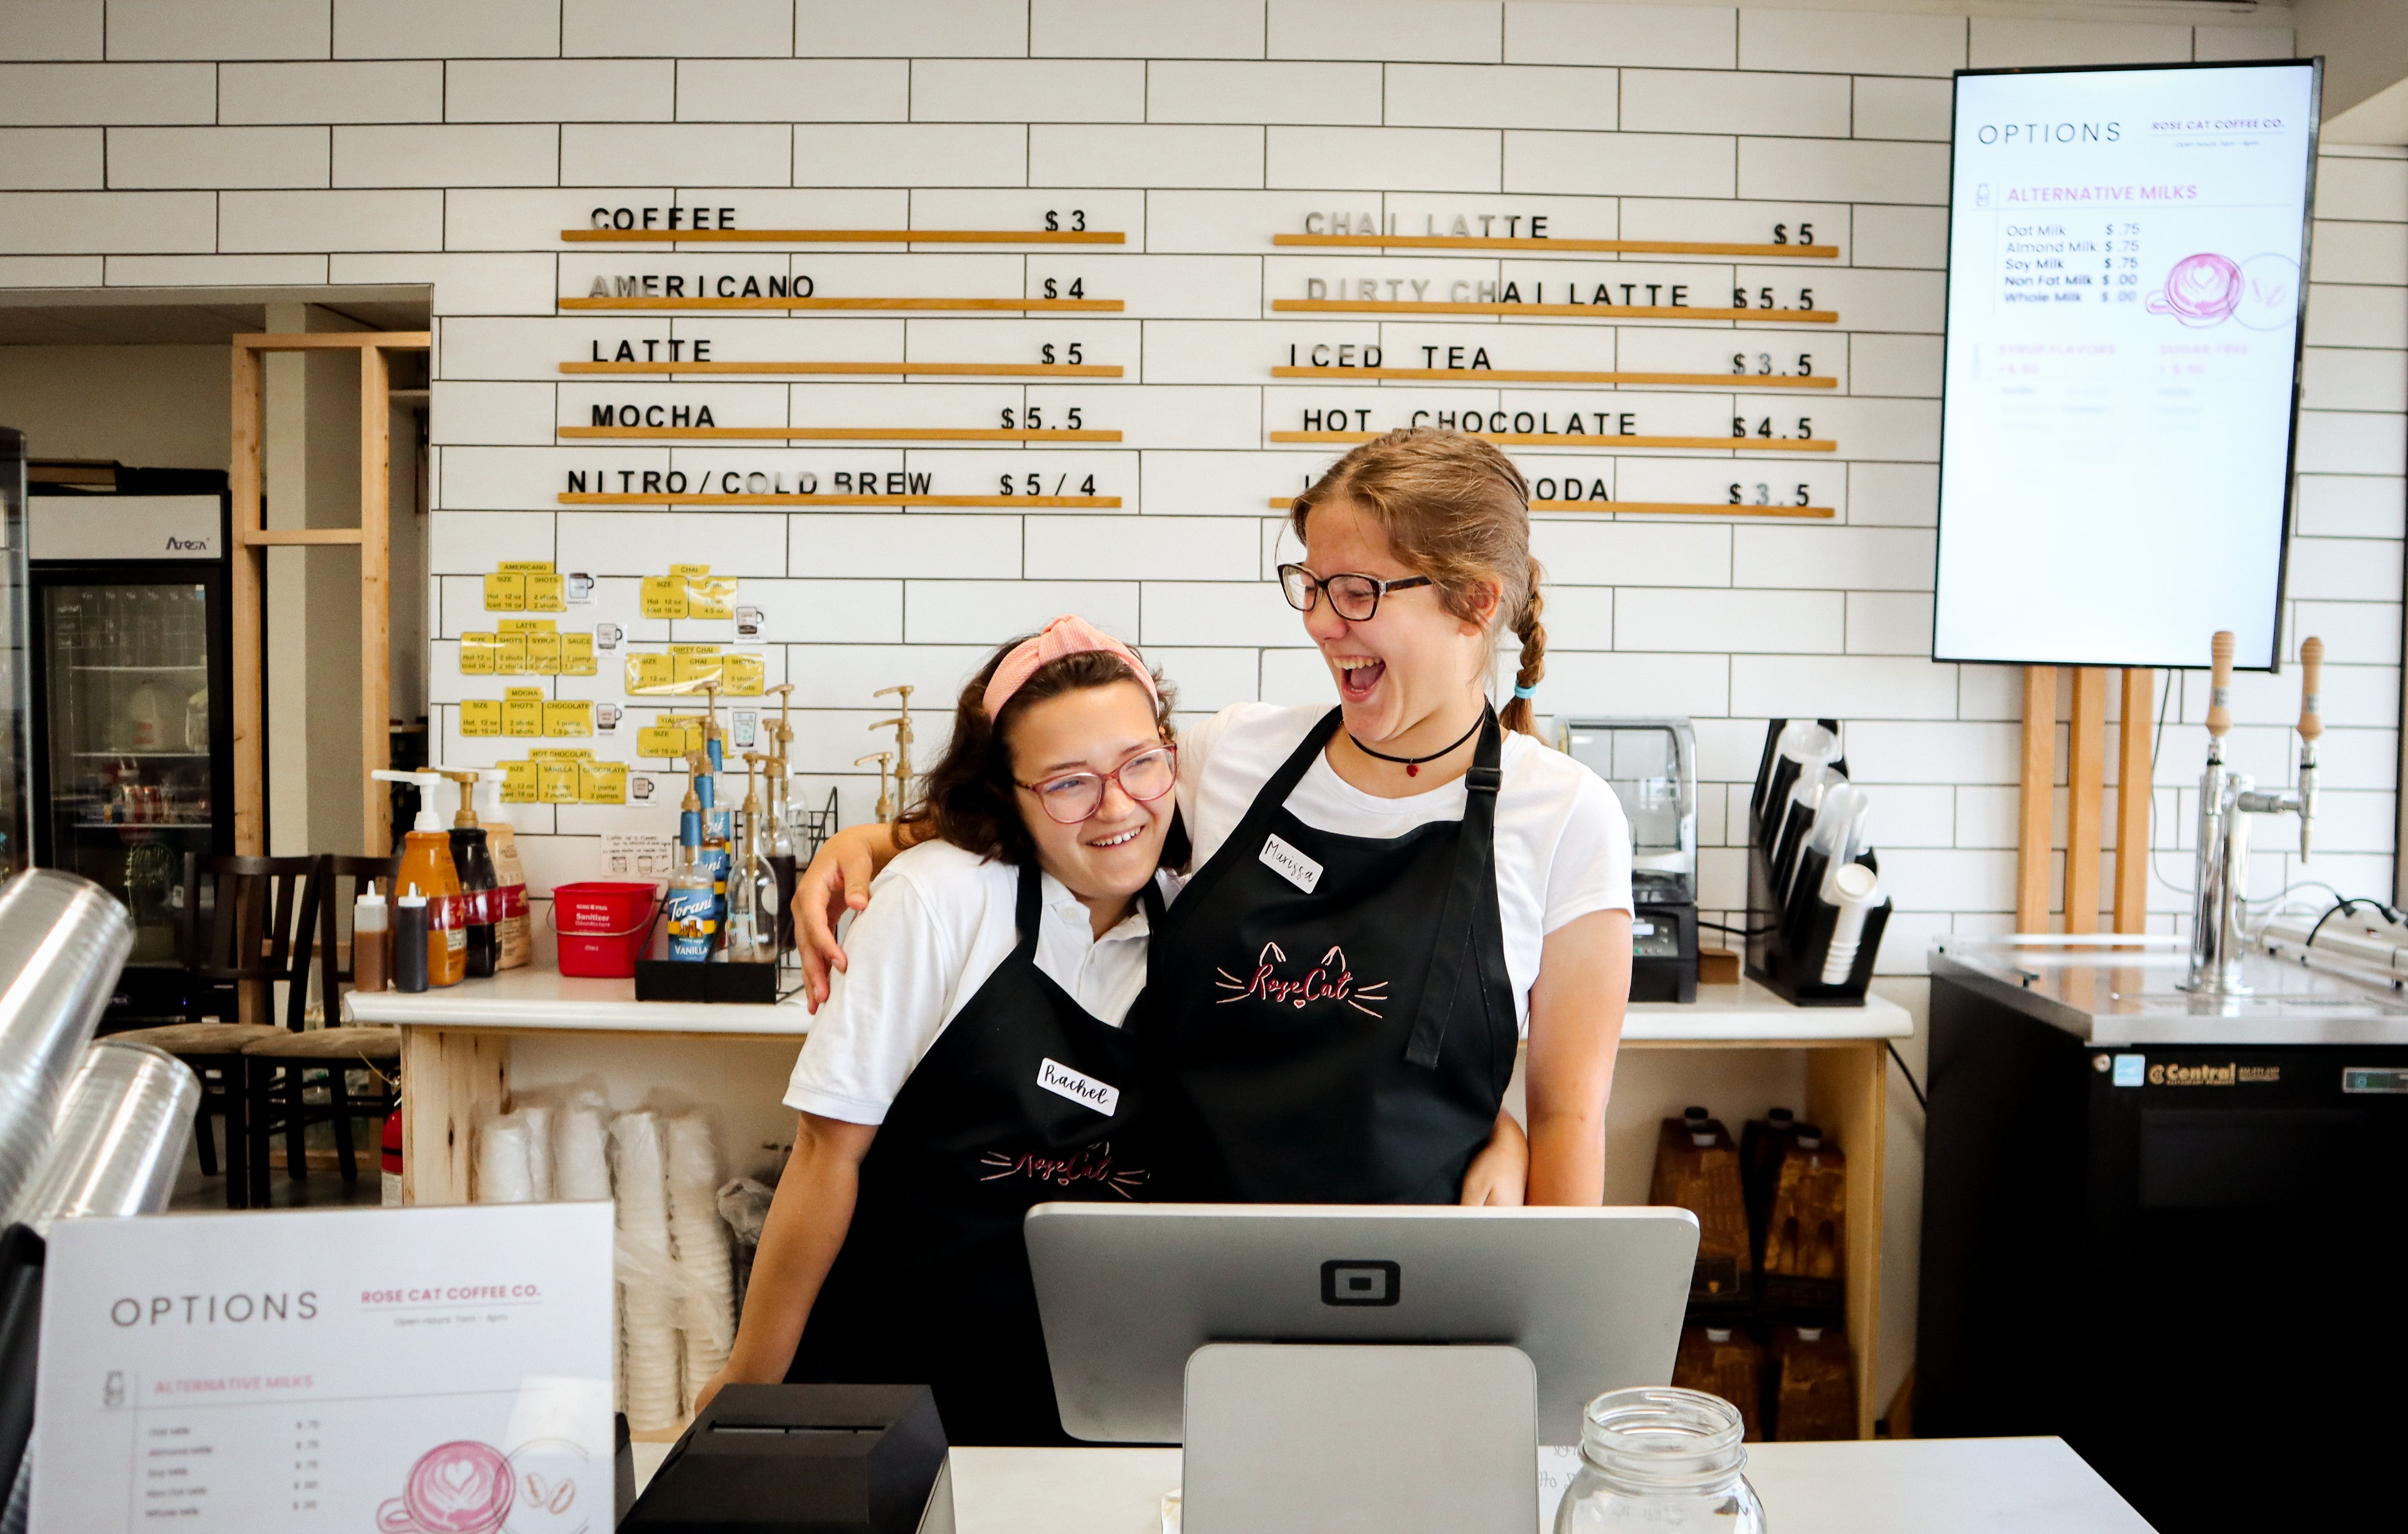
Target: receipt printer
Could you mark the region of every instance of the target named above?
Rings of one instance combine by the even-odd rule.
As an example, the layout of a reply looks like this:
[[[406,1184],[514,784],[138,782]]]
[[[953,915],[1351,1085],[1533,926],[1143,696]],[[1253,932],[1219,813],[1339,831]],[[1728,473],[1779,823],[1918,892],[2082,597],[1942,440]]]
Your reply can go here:
[[[924,1385],[812,1384],[727,1385],[673,1447],[619,1529],[656,1534],[915,1534],[948,1446],[932,1393]]]

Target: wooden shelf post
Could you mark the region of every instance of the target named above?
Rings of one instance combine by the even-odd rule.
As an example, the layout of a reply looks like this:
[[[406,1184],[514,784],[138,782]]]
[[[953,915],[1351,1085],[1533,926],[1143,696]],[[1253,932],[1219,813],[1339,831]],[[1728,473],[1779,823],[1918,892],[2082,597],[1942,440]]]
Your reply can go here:
[[[2022,728],[2015,925],[2018,932],[2046,932],[2049,926],[2050,865],[2057,677],[2055,666],[2026,666]]]

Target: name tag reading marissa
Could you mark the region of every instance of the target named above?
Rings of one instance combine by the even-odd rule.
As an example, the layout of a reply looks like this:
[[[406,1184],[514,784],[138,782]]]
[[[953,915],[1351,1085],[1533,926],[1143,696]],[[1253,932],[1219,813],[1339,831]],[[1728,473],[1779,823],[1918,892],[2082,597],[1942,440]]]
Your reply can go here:
[[[1070,1069],[1049,1058],[1041,1060],[1037,1083],[1043,1089],[1090,1108],[1108,1116],[1116,1113],[1120,1089]]]
[[[1258,855],[1261,862],[1307,893],[1313,892],[1323,872],[1323,866],[1274,834],[1269,836]]]

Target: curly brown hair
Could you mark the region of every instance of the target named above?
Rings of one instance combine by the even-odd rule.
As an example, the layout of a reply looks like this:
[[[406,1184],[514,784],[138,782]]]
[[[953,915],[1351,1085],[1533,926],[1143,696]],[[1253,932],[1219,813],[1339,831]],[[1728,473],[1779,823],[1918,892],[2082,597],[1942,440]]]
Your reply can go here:
[[[1019,864],[1032,859],[1035,852],[1016,796],[1010,740],[1012,724],[1037,703],[1077,690],[1135,681],[1127,664],[1118,656],[1101,652],[1074,652],[1040,666],[1010,697],[995,720],[987,719],[983,695],[997,667],[1028,636],[1023,636],[1001,646],[967,682],[957,702],[951,738],[936,764],[923,776],[916,802],[896,821],[897,841],[902,847],[937,838],[989,859]],[[1160,862],[1165,868],[1182,869],[1190,857],[1190,843],[1182,822],[1175,812]],[[1156,672],[1155,728],[1166,744],[1176,739],[1170,722],[1175,692]]]
[[[1530,554],[1528,485],[1515,466],[1493,443],[1452,430],[1403,427],[1354,448],[1291,504],[1291,523],[1298,541],[1306,539],[1309,516],[1316,506],[1342,499],[1360,507],[1383,529],[1400,560],[1433,581],[1448,611],[1468,622],[1477,617],[1480,586],[1495,581],[1500,597],[1493,622],[1511,629],[1521,641],[1516,685],[1534,689],[1543,677],[1546,637],[1542,622],[1541,565]],[[1500,711],[1500,724],[1507,728],[1533,734],[1530,702],[1517,696]]]

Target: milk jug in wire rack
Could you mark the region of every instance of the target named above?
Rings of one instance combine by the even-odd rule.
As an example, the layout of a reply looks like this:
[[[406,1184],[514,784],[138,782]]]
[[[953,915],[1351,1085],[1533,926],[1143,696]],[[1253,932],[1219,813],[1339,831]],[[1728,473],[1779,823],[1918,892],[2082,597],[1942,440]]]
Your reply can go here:
[[[1672,1388],[1641,1387],[1610,1392],[1592,1400],[1584,1411],[1580,1468],[1558,1505],[1554,1534],[1761,1534],[1766,1526],[1762,1506],[1742,1472],[1746,1458],[1742,1414],[1731,1404],[1707,1393]]]

